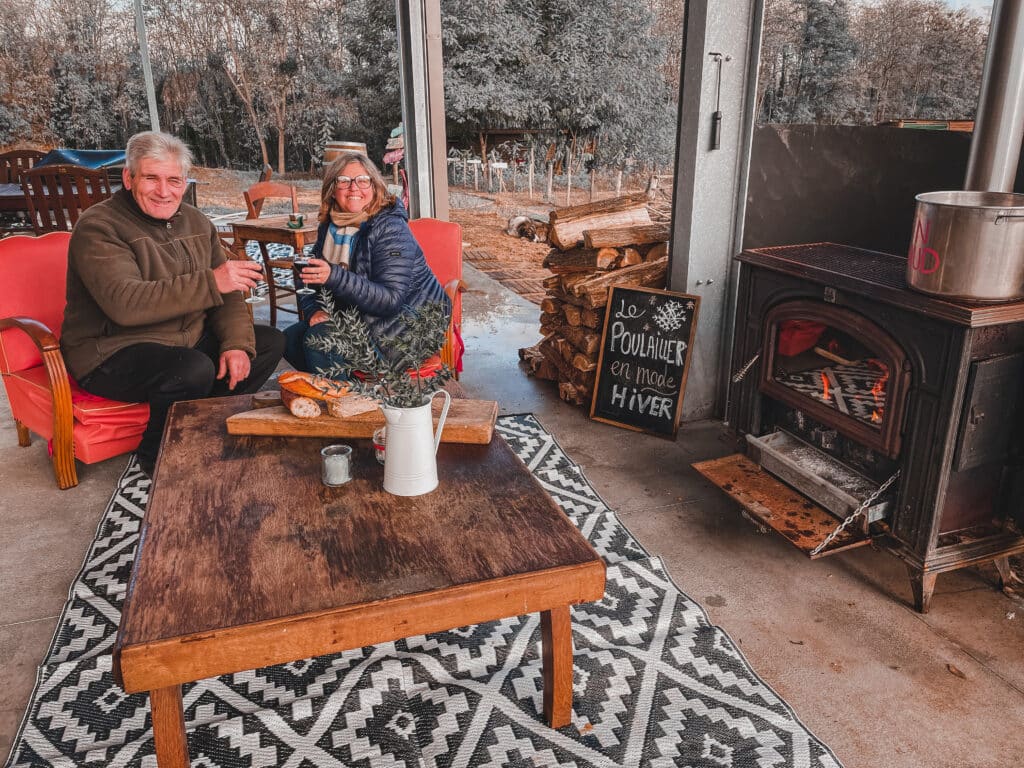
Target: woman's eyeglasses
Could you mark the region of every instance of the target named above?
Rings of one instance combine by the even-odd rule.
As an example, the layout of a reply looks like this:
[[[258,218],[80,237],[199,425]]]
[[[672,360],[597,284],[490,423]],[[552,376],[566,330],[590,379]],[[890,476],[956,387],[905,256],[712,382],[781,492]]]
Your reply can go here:
[[[371,185],[371,178],[367,175],[361,175],[356,177],[340,176],[336,178],[337,185],[344,188],[353,186],[353,185],[360,189],[368,189]]]

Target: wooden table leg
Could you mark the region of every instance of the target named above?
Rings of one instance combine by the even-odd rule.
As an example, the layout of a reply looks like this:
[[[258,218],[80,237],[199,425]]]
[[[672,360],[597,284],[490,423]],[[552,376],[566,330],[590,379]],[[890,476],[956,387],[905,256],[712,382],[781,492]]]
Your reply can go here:
[[[571,719],[573,692],[573,650],[570,611],[569,606],[563,606],[558,608],[541,612],[543,678],[543,709],[544,717],[552,728],[559,728],[570,724]]]
[[[180,685],[150,691],[151,715],[158,768],[189,768],[190,764],[186,737],[181,688]]]

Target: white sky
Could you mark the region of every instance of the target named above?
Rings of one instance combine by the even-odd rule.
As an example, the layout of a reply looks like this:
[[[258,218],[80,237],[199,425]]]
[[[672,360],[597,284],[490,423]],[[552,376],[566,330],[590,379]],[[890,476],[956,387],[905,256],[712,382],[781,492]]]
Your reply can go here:
[[[992,0],[945,0],[946,4],[953,8],[969,8],[973,10],[977,13],[987,18],[991,15],[991,9],[993,4]]]

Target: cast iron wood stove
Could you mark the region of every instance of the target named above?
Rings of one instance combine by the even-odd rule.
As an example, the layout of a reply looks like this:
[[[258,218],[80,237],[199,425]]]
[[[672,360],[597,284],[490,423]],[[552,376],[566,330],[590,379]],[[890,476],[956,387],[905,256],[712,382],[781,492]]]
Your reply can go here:
[[[1024,302],[978,305],[939,300],[906,288],[906,258],[827,243],[746,250],[738,258],[741,264],[732,370],[748,372],[733,384],[726,421],[748,441],[747,452],[694,466],[741,503],[758,522],[774,529],[815,559],[874,541],[906,562],[916,609],[926,613],[938,573],[993,561],[1003,582],[1009,578],[1008,556],[1024,551],[1024,448],[1022,442],[1024,379]],[[851,514],[854,518],[838,535],[828,536]]]

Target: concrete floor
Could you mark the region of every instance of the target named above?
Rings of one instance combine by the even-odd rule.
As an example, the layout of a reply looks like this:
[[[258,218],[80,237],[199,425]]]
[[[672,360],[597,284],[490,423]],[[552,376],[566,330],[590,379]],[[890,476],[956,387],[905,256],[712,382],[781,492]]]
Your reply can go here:
[[[498,399],[503,413],[532,412],[552,432],[631,531],[651,553],[662,557],[679,588],[700,602],[740,646],[754,669],[789,703],[803,722],[834,751],[848,768],[1007,768],[1024,764],[1024,605],[994,590],[994,569],[971,569],[940,576],[929,614],[922,616],[911,609],[909,583],[902,565],[890,555],[864,548],[813,563],[775,535],[759,533],[727,498],[690,469],[691,462],[729,453],[733,448],[717,423],[684,424],[675,443],[588,420],[583,410],[562,404],[552,384],[528,378],[517,366],[517,349],[537,341],[538,309],[467,265],[468,292],[465,297],[466,370],[461,380],[470,397]],[[126,458],[91,466],[79,465],[80,486],[64,492],[56,490],[43,441],[19,449],[5,398],[0,395],[0,529],[3,543],[0,589],[0,755],[9,750],[57,619]]]

